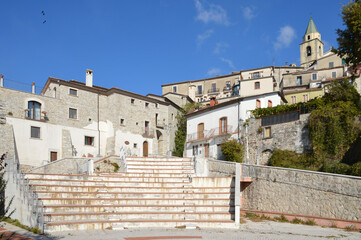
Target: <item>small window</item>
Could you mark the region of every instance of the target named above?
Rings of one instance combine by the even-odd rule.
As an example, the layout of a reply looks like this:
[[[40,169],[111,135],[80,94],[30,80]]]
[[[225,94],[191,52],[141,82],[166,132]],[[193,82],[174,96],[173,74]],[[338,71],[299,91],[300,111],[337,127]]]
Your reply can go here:
[[[272,101],[270,100],[268,100],[268,107],[272,107]]]
[[[254,87],[256,89],[260,89],[260,82],[255,82]]]
[[[336,78],[336,72],[332,72],[332,78]]]
[[[308,35],[307,38],[307,40],[310,40],[310,35]]]
[[[155,103],[155,108],[158,108],[158,103]]]
[[[124,119],[120,119],[120,124],[123,125],[124,125]]]
[[[216,83],[212,83],[211,88],[211,92],[216,92]]]
[[[35,127],[31,126],[31,138],[40,138],[40,127]]]
[[[197,127],[197,135],[198,139],[203,139],[204,137],[204,123],[199,123]]]
[[[312,54],[311,47],[309,46],[308,45],[306,49],[307,55],[307,56],[311,56]]]
[[[76,96],[77,96],[77,90],[75,89],[69,89],[69,95]]]
[[[226,89],[229,90],[231,89],[231,85],[230,81],[227,81],[226,84]]]
[[[255,73],[251,73],[251,77],[254,78],[260,78],[260,72],[253,72]]]
[[[85,145],[88,145],[93,146],[94,144],[94,137],[86,136],[85,137]]]
[[[220,117],[219,124],[219,132],[220,134],[227,133],[227,117],[222,117],[221,119]]]
[[[198,145],[194,145],[196,146],[193,146],[193,156],[194,156],[198,155]]]
[[[297,85],[302,85],[302,76],[297,76]]]
[[[202,86],[200,85],[197,86],[198,94],[202,94]]]
[[[296,96],[291,96],[291,103],[294,104],[296,103]]]
[[[258,98],[256,101],[256,108],[261,108],[261,102]]]
[[[317,80],[317,73],[313,73],[315,74],[312,74],[312,80]]]
[[[303,95],[303,102],[308,102],[308,95],[306,94],[307,95]]]
[[[333,68],[334,66],[334,62],[329,62],[329,68]]]
[[[73,119],[77,119],[77,109],[71,108],[69,108],[69,118]]]
[[[264,138],[271,138],[272,137],[271,134],[271,127],[265,127],[264,130]]]
[[[137,148],[137,143],[134,143],[133,146],[133,148]]]
[[[174,119],[174,114],[172,112],[171,116],[172,122]]]
[[[147,108],[149,107],[149,103],[147,101],[145,104],[146,109]]]
[[[131,99],[131,104],[134,104],[135,103],[135,99]]]
[[[177,86],[173,86],[173,92],[176,93],[177,93]]]

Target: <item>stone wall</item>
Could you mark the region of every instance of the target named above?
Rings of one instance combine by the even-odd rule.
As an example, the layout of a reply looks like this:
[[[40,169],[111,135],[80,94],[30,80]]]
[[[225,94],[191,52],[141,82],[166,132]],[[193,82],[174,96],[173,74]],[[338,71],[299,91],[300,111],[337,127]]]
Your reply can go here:
[[[302,153],[312,148],[311,142],[309,139],[309,133],[307,127],[309,116],[311,114],[301,114],[299,120],[285,123],[266,126],[271,128],[271,138],[265,138],[265,127],[261,127],[261,119],[250,119],[248,126],[248,141],[249,160],[248,164],[266,165],[274,149],[277,148],[283,150],[287,150],[294,151],[298,153]],[[246,141],[245,127],[243,127],[242,134],[242,139],[244,143],[248,142]]]
[[[242,192],[243,198],[243,203],[242,208],[256,210],[298,214],[340,219],[361,221],[361,206],[360,202],[361,196],[361,178],[359,177],[291,169],[273,167],[242,164],[242,177],[252,177],[252,183],[245,187]]]
[[[58,174],[80,174],[84,172],[85,168],[85,163],[86,165],[89,159],[87,158],[64,158],[66,159],[61,159],[48,164],[40,167],[31,169],[30,172],[35,173],[39,173]]]
[[[208,162],[209,175],[210,177],[221,176],[235,176],[236,164],[235,162],[230,162],[217,160],[213,160],[209,159]]]

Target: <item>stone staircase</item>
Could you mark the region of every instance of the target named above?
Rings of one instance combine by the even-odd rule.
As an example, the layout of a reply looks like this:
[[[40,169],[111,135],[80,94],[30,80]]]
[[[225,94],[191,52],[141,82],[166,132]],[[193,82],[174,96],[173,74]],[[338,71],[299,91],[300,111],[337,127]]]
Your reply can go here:
[[[189,228],[202,227],[232,228],[236,227],[234,209],[234,177],[195,177],[193,163],[189,158],[153,158],[127,157],[127,172],[117,173],[98,173],[94,175],[75,175],[55,174],[27,173],[26,177],[44,205],[45,232],[71,230],[106,229],[120,229],[136,227],[185,227]]]

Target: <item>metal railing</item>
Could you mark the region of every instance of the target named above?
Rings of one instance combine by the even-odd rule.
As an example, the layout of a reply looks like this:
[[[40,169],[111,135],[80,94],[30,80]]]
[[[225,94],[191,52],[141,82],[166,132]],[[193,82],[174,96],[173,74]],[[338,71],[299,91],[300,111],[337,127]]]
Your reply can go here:
[[[230,125],[229,124],[223,132],[218,126],[218,128],[214,128],[209,130],[205,130],[193,133],[187,135],[187,142],[191,141],[202,140],[213,138],[218,136],[222,136],[228,134],[232,134],[232,129],[234,128]]]
[[[155,136],[154,132],[155,132],[153,128],[147,127],[143,127],[142,130],[142,136],[144,137],[153,138]]]
[[[28,209],[31,209],[31,216],[33,216],[35,220],[37,226],[44,234],[44,227],[45,223],[44,216],[44,207],[43,203],[39,198],[38,193],[35,192],[33,186],[30,186],[30,180],[25,178],[25,174],[21,172],[20,164],[18,159],[14,156],[12,159],[10,158],[7,159],[7,167],[6,171],[8,172],[10,177],[12,176],[12,180],[16,185],[16,189],[19,190],[19,196],[22,197],[24,203],[27,203]]]
[[[219,92],[220,89],[218,88],[212,88],[214,89],[209,89],[208,92],[208,94],[216,93],[220,93]]]

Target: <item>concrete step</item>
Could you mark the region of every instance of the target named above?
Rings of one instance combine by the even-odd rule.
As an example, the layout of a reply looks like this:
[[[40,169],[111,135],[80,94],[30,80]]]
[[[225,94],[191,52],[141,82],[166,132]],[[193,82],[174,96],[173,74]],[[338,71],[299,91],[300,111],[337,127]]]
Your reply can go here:
[[[226,192],[224,193],[234,192],[234,188],[226,187],[142,187],[128,186],[130,187],[108,186],[82,186],[60,185],[32,185],[34,190],[37,191],[49,191],[72,192],[119,192],[123,193],[134,192],[141,193],[145,192],[164,193],[181,193],[188,192],[195,193],[214,192],[221,193]]]
[[[171,212],[196,212],[194,213],[203,212],[211,212],[215,213],[218,212],[230,212],[234,211],[234,207],[229,205],[194,205],[190,206],[184,205],[125,205],[116,205],[104,204],[102,205],[48,205],[44,206],[44,212],[47,213],[93,213],[116,212],[156,212],[160,213]]]
[[[73,212],[74,213],[45,213],[45,222],[55,222],[73,221],[96,220],[120,220],[124,221],[129,220],[164,220],[168,219],[177,220],[184,220],[187,218],[193,218],[199,220],[234,220],[234,212],[201,212],[197,213],[179,212],[121,212],[95,212],[97,213],[81,212],[77,213]]]
[[[176,173],[181,174],[194,174],[194,170],[192,169],[156,169],[138,168],[127,168],[127,172],[132,173],[151,173],[155,174],[162,173],[172,174]]]
[[[224,199],[217,198],[195,199],[173,198],[166,199],[154,198],[126,198],[128,199],[120,198],[119,199],[113,198],[78,198],[80,197],[72,198],[57,198],[47,197],[40,199],[44,205],[82,205],[80,204],[89,205],[101,205],[105,204],[126,205],[128,204],[133,205],[144,205],[148,204],[153,205],[183,205],[187,206],[200,205],[234,205],[234,200],[230,198],[222,198]]]
[[[178,170],[184,170],[182,169],[192,170],[194,169],[193,165],[179,165],[173,165],[175,164],[169,165],[162,165],[156,164],[158,165],[152,164],[127,164],[127,166],[128,170],[132,168],[150,169],[161,169]]]
[[[77,197],[82,198],[161,198],[159,199],[166,198],[177,198],[192,199],[197,198],[195,199],[204,198],[222,198],[220,199],[229,198],[234,198],[234,194],[227,192],[212,192],[192,193],[174,192],[170,193],[152,192],[128,192],[124,193],[120,192],[71,192],[49,191],[36,191],[40,198],[48,197],[59,198],[73,198]]]
[[[127,160],[127,165],[133,164],[150,165],[163,165],[161,166],[168,165],[181,165],[179,166],[185,165],[194,166],[193,161],[156,161],[152,160],[148,161],[138,160]]]
[[[92,221],[79,221],[57,222],[46,223],[46,232],[64,231],[81,230],[91,230],[112,229],[137,228],[159,228],[160,226],[166,228],[176,228],[174,227],[182,228],[188,225],[196,226],[202,228],[238,228],[234,221],[230,220],[212,220],[214,221],[206,220],[172,220],[170,217],[169,219],[159,220],[143,220],[137,219],[124,221],[122,220],[114,220]]]
[[[126,161],[128,162],[129,161],[157,161],[168,162],[172,162],[181,161],[179,162],[186,161],[194,161],[190,158],[185,158],[167,157],[126,157]]]

